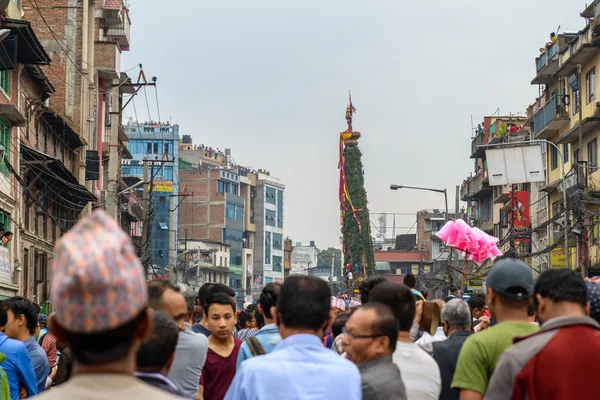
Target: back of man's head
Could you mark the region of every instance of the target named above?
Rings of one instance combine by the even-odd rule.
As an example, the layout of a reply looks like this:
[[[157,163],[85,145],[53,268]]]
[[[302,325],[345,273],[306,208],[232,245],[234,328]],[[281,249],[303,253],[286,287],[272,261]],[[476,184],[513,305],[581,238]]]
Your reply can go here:
[[[197,297],[196,293],[191,289],[191,288],[187,287],[181,291],[182,295],[183,295],[186,302],[186,306],[188,311],[190,314],[194,312],[194,309]]]
[[[295,276],[288,277],[281,286],[277,309],[282,321],[286,328],[315,331],[316,332],[323,328],[329,319],[331,291],[326,282],[320,278],[308,276]]]
[[[137,361],[137,370],[142,372],[161,373],[167,374],[174,357],[173,357],[178,340],[179,331],[173,319],[165,313],[157,310],[154,314],[154,320],[153,329],[138,351],[136,359]]]
[[[397,341],[399,330],[399,324],[393,312],[390,307],[382,303],[376,302],[370,302],[360,307],[359,310],[364,311],[372,311],[376,314],[376,319],[372,327],[373,332],[376,334],[380,334],[389,339],[389,354],[393,353],[396,349]]]
[[[416,303],[413,295],[410,289],[405,285],[399,283],[387,281],[375,286],[371,292],[369,298],[369,302],[377,302],[382,303],[391,308],[399,324],[400,331],[410,331],[414,318],[416,310]]]
[[[538,305],[538,315],[541,321],[545,322],[549,313],[553,314],[553,316],[560,316],[555,313],[569,312],[565,310],[551,310],[550,308],[561,306],[575,305],[574,309],[579,309],[579,314],[584,314],[587,303],[587,288],[585,282],[579,273],[573,270],[567,269],[551,269],[541,274],[535,285],[534,292]]]
[[[472,295],[467,301],[468,304],[471,310],[471,311],[476,310],[481,310],[485,309],[486,304],[484,298],[480,296]]]
[[[369,295],[373,288],[377,285],[381,283],[386,281],[386,279],[382,277],[370,277],[363,281],[360,286],[359,291],[360,289],[361,304],[366,304],[369,300]]]
[[[459,331],[463,330],[466,331],[470,330],[472,324],[471,315],[471,311],[467,302],[460,299],[452,299],[444,305],[441,311],[441,318],[442,322],[447,324],[449,329],[453,331]]]
[[[404,276],[403,281],[404,285],[408,286],[409,288],[414,289],[416,286],[416,279],[415,275],[410,272]]]
[[[178,292],[180,291],[178,287],[172,284],[169,280],[163,279],[156,279],[148,282],[148,307],[155,310],[164,311],[165,305],[163,300],[163,296],[166,291],[170,290]]]

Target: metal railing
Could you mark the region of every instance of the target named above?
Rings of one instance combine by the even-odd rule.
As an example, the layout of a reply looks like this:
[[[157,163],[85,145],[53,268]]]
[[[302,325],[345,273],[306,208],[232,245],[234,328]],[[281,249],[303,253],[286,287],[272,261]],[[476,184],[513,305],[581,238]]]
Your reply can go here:
[[[477,134],[473,140],[472,141],[472,150],[471,154],[475,154],[477,152],[478,148],[478,146],[480,146],[484,144],[484,140],[485,136],[483,130],[481,133]]]
[[[558,107],[559,97],[561,95],[553,95],[550,99],[534,116],[534,134],[536,134],[546,127],[549,123],[558,118],[568,118],[568,112],[562,107]]]
[[[536,59],[536,63],[537,71],[541,70],[547,63],[547,59],[548,55],[547,52],[545,52],[542,54]]]

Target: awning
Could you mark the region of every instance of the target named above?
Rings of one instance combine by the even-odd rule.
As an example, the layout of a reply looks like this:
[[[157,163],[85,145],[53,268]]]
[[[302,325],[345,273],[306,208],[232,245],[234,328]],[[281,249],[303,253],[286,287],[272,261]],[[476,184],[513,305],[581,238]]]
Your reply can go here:
[[[10,123],[13,126],[21,127],[25,125],[27,121],[25,117],[21,113],[15,105],[9,104],[0,104],[0,116]]]
[[[11,29],[11,33],[9,37],[16,36],[18,40],[14,42],[17,47],[17,60],[19,63],[26,64],[47,65],[52,61],[39,41],[34,31],[31,26],[30,22],[24,20],[4,19],[2,23],[2,29]],[[7,49],[8,53],[12,50]]]
[[[66,143],[71,149],[76,149],[87,144],[85,140],[79,135],[79,128],[71,121],[66,117],[62,115],[57,111],[49,107],[44,107],[43,109],[42,116],[55,134],[63,136]]]
[[[41,181],[54,188],[54,190],[59,191],[62,197],[70,202],[84,206],[89,202],[98,200],[85,186],[80,185],[78,181],[62,162],[56,158],[25,145],[21,143],[21,154],[23,158],[22,165],[29,167],[37,174],[41,176]]]
[[[54,86],[45,73],[41,67],[36,65],[30,65],[26,64],[25,69],[29,75],[31,77],[35,80],[42,90],[42,102],[49,98],[51,94],[54,94],[56,90]]]

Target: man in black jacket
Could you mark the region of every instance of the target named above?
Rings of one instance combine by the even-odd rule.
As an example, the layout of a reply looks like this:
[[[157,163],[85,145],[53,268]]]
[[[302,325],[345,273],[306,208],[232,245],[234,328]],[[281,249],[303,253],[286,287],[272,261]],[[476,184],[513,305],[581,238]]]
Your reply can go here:
[[[439,366],[442,380],[442,389],[440,399],[449,400],[459,399],[459,391],[450,387],[452,381],[460,351],[467,337],[473,333],[470,329],[471,327],[471,312],[469,306],[465,301],[458,299],[453,299],[444,305],[441,312],[441,318],[447,339],[443,341],[433,343],[433,356]]]

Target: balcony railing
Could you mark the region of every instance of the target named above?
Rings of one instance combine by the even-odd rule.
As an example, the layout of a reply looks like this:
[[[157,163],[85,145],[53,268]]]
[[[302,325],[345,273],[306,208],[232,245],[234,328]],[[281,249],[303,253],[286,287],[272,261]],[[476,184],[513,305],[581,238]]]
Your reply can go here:
[[[547,62],[548,57],[548,53],[546,52],[545,52],[539,56],[536,61],[537,71],[541,70],[546,64]]]
[[[126,11],[123,16],[123,20],[121,25],[109,28],[106,35],[110,40],[116,40],[120,44],[121,50],[128,51],[130,44],[130,38],[131,28],[129,16]]]
[[[568,119],[568,111],[563,107],[558,106],[559,99],[558,95],[554,95],[534,116],[534,133],[536,137],[543,130],[555,120],[564,119]]]
[[[478,147],[485,144],[484,143],[485,135],[483,131],[482,131],[473,138],[472,143],[472,147],[471,158],[481,158],[482,154],[484,150]]]
[[[489,191],[490,187],[485,183],[483,182],[484,178],[483,174],[479,174],[465,182],[461,188],[461,197],[463,201],[472,198],[478,197],[482,192]]]

